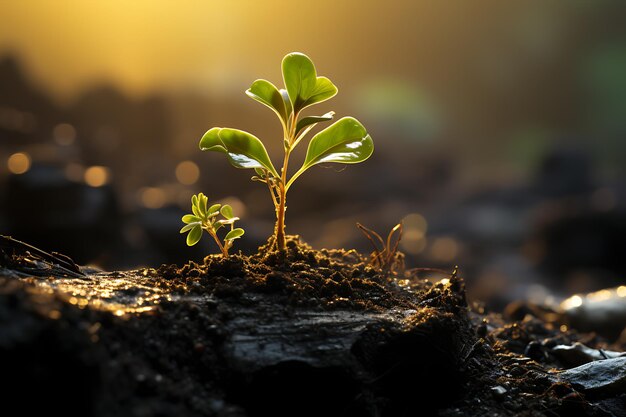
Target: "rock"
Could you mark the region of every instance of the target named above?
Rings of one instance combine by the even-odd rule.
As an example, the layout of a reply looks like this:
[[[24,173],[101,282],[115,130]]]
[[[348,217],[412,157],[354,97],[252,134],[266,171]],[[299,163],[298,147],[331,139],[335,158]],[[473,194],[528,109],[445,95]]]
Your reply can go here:
[[[566,367],[573,367],[594,361],[614,358],[626,356],[626,352],[620,352],[596,349],[590,348],[581,343],[577,342],[572,345],[558,345],[553,347],[549,352],[554,356]]]
[[[606,359],[592,362],[561,372],[558,376],[560,380],[571,384],[576,388],[590,394],[598,394],[602,395],[618,393],[622,393],[626,391],[626,357],[618,357],[616,358]]]

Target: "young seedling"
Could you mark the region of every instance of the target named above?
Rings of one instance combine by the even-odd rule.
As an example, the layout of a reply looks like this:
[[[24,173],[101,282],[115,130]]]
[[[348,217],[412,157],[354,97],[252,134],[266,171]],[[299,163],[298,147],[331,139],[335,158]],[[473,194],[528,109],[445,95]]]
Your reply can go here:
[[[397,250],[403,233],[402,222],[393,227],[387,237],[385,242],[380,235],[374,231],[357,222],[357,226],[363,233],[373,246],[373,251],[370,256],[370,261],[371,265],[385,273],[390,273],[395,274],[399,271],[404,271],[404,255]]]
[[[200,240],[204,230],[213,238],[220,249],[224,257],[228,257],[228,250],[232,247],[234,240],[240,238],[244,233],[243,228],[235,228],[234,225],[239,218],[234,216],[231,205],[214,204],[208,207],[208,197],[201,193],[192,196],[192,214],[183,215],[182,220],[185,225],[181,228],[180,233],[188,232],[186,242],[188,246],[193,246]],[[224,226],[230,226],[230,230],[225,236],[222,243],[216,232]]]
[[[295,52],[285,56],[282,62],[282,74],[286,89],[279,89],[268,81],[261,79],[254,81],[246,94],[274,111],[281,123],[283,132],[282,142],[284,151],[283,164],[280,172],[274,167],[264,145],[256,136],[242,130],[215,127],[207,131],[201,139],[199,145],[201,150],[224,153],[231,164],[237,168],[255,169],[256,175],[251,179],[267,184],[276,211],[276,222],[274,232],[275,247],[279,250],[285,249],[285,217],[287,192],[298,177],[311,167],[321,163],[335,163],[352,164],[364,161],[370,157],[373,151],[373,141],[361,123],[352,117],[345,117],[313,136],[309,144],[305,159],[301,167],[289,178],[288,171],[290,155],[297,146],[317,124],[332,120],[335,112],[329,112],[320,116],[302,116],[303,110],[312,105],[326,101],[337,94],[337,88],[328,78],[318,76],[313,62],[304,54]]]

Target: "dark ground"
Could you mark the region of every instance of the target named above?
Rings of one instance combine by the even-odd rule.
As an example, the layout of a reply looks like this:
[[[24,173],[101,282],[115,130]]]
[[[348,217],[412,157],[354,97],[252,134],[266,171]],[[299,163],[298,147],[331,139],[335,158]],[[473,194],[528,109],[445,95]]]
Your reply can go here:
[[[624,346],[611,346],[593,334],[579,334],[562,325],[557,318],[520,306],[509,313],[516,321],[466,304],[463,278],[454,274],[436,284],[421,278],[415,269],[397,278],[370,268],[365,257],[353,251],[316,251],[292,237],[285,256],[261,250],[257,256],[206,257],[203,264],[167,265],[154,269],[107,273],[84,269],[85,276],[72,272],[67,263],[65,272],[35,254],[5,247],[0,252],[0,367],[2,374],[0,410],[16,410],[4,415],[127,416],[397,416],[437,415],[626,416],[626,377],[618,372],[623,359],[604,349],[623,350]],[[588,355],[562,355],[563,347],[580,342],[591,348]],[[619,373],[597,377],[594,369],[578,372],[577,365],[592,366],[605,364]]]

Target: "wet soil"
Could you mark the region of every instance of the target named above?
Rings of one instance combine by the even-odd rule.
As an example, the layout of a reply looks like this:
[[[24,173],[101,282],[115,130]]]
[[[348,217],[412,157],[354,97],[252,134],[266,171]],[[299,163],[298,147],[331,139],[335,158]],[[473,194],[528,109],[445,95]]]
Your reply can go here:
[[[564,366],[549,353],[552,346],[582,342],[595,349],[609,346],[594,334],[580,334],[530,311],[516,309],[509,320],[466,303],[463,278],[454,273],[433,282],[410,270],[397,277],[370,267],[366,257],[352,250],[315,250],[291,236],[285,253],[274,253],[262,247],[257,255],[207,256],[203,262],[111,273],[81,268],[82,275],[48,267],[37,262],[32,255],[3,249],[0,259],[0,367],[2,375],[0,410],[20,410],[14,415],[115,416],[351,416],[482,415],[513,416],[624,415],[626,395],[614,392],[589,394],[559,379],[558,372]]]

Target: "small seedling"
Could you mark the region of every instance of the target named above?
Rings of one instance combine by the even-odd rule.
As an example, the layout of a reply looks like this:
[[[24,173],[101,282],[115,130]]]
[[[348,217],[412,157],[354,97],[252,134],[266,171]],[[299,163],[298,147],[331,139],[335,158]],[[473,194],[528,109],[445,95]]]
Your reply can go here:
[[[232,247],[234,240],[240,238],[244,233],[243,228],[235,228],[234,225],[239,218],[234,216],[231,205],[214,204],[208,207],[208,197],[201,193],[192,196],[192,214],[183,215],[182,220],[185,225],[181,228],[180,233],[188,232],[186,242],[188,246],[193,246],[200,240],[204,230],[213,238],[220,249],[224,257],[228,257],[228,250]],[[217,230],[227,226],[231,227],[229,231],[225,236],[222,243],[217,234]]]
[[[404,255],[397,250],[401,239],[403,230],[402,223],[397,224],[392,228],[385,242],[379,234],[357,222],[357,226],[373,246],[373,251],[370,256],[370,261],[371,265],[385,273],[390,273],[395,274],[400,271],[404,271]]]
[[[246,94],[274,111],[281,123],[283,132],[282,142],[284,151],[283,165],[279,173],[273,165],[264,145],[256,136],[242,130],[215,127],[207,131],[201,139],[199,144],[200,150],[224,153],[231,164],[237,168],[255,169],[256,175],[251,179],[267,184],[276,211],[276,223],[274,231],[274,238],[276,249],[281,250],[285,248],[285,217],[287,192],[296,179],[308,169],[320,163],[335,163],[352,164],[364,161],[370,157],[373,151],[373,141],[361,123],[352,117],[344,117],[312,137],[302,166],[288,179],[289,158],[294,149],[317,124],[332,120],[335,112],[329,112],[323,115],[302,117],[302,111],[309,106],[326,101],[337,94],[338,89],[328,78],[318,76],[313,62],[303,53],[290,53],[282,60],[282,72],[285,89],[279,89],[269,81],[260,79],[253,82]]]

